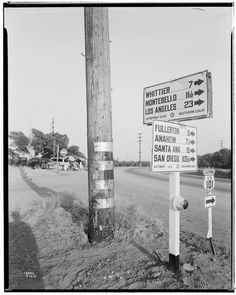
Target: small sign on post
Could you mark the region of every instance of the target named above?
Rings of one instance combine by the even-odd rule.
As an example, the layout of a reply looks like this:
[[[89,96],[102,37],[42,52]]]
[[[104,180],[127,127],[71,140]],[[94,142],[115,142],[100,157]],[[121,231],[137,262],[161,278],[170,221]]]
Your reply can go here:
[[[60,152],[61,155],[63,159],[63,163],[62,170],[64,170],[64,164],[65,166],[64,162],[64,159],[67,154],[67,150],[66,149],[62,149]]]
[[[214,176],[215,170],[211,168],[206,168],[203,170],[204,178],[204,189],[208,192],[208,196],[205,197],[205,208],[209,209],[208,210],[208,226],[207,239],[209,239],[210,244],[213,255],[215,255],[215,251],[212,242],[212,205],[213,207],[216,203],[216,196],[214,195],[212,195],[212,190],[214,189],[215,185],[215,181]]]

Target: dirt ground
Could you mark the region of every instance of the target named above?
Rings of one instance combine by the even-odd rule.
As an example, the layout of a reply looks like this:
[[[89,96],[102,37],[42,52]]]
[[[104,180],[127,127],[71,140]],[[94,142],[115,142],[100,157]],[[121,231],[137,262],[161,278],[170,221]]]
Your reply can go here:
[[[144,289],[159,290],[177,289],[183,290],[232,289],[231,278],[231,256],[230,249],[221,246],[215,245],[216,256],[211,255],[210,247],[207,240],[191,232],[181,231],[180,268],[179,272],[175,274],[168,270],[168,229],[165,228],[160,220],[152,218],[143,214],[142,209],[136,206],[130,201],[125,202],[117,200],[116,209],[116,231],[114,240],[92,245],[88,243],[87,234],[88,209],[86,203],[71,192],[60,193],[40,187],[34,179],[43,170],[33,170],[29,168],[9,167],[9,182],[10,186],[9,197],[9,290],[29,289],[64,290],[95,290],[104,289],[115,290],[119,289],[126,290],[140,290]],[[47,171],[47,177],[53,176],[63,179],[63,175],[55,176],[55,172]]]

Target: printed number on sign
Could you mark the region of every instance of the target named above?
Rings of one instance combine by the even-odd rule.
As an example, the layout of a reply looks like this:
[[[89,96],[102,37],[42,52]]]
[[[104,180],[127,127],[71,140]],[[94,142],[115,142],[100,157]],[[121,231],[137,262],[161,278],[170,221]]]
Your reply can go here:
[[[193,106],[193,101],[192,100],[184,102],[184,108],[194,107]]]
[[[206,190],[210,190],[213,189],[215,184],[214,179],[213,177],[207,177],[205,180],[205,188]]]

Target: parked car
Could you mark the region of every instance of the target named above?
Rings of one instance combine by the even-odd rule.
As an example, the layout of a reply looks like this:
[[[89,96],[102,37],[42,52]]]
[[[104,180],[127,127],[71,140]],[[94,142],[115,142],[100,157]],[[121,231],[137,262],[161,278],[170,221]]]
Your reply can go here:
[[[33,168],[34,169],[40,167],[40,161],[41,163],[40,158],[34,157],[28,160],[28,166]]]
[[[20,162],[20,160],[18,156],[13,156],[12,159],[12,164],[18,166]]]
[[[48,168],[48,164],[50,160],[47,158],[41,158],[41,165],[40,165],[42,169],[47,169]]]
[[[25,166],[27,163],[27,158],[25,157],[20,157],[19,160],[19,164],[23,166]]]

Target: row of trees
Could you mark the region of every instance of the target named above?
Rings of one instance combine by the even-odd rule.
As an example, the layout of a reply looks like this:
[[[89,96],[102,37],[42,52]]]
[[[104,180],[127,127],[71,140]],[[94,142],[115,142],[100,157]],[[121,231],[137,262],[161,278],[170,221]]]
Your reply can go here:
[[[231,156],[231,150],[226,148],[225,148],[213,153],[209,153],[201,156],[198,156],[198,167],[200,168],[211,167],[223,169],[231,169],[231,165],[232,161]]]
[[[69,141],[69,137],[65,134],[55,133],[51,133],[45,134],[41,131],[36,129],[32,129],[32,140],[26,136],[23,132],[19,131],[11,131],[8,137],[12,139],[17,151],[27,152],[29,144],[32,146],[35,152],[35,155],[42,154],[42,156],[48,158],[52,157],[55,152],[55,146],[59,145],[60,150],[66,148],[68,152],[68,155],[72,155],[82,157],[84,157],[83,153],[81,153],[78,146],[74,145],[68,147]],[[209,153],[198,157],[198,168],[212,167],[224,169],[231,169],[231,150],[226,148],[225,148],[213,153]],[[139,162],[129,161],[130,162],[123,161],[114,161],[114,166],[137,166]],[[149,166],[150,162],[143,162],[141,166]],[[9,148],[9,154],[14,152]]]
[[[17,151],[22,152],[28,152],[29,144],[34,150],[36,156],[40,154],[44,157],[51,158],[54,154],[58,144],[60,150],[64,148],[67,149],[68,155],[77,156],[85,158],[82,152],[80,152],[79,147],[75,145],[69,146],[69,139],[67,135],[58,133],[59,132],[45,134],[41,131],[36,129],[32,129],[32,139],[28,138],[23,132],[19,131],[11,131],[8,138],[12,139],[14,145]],[[9,154],[14,153],[13,149],[9,148]]]
[[[208,168],[206,167],[225,169],[231,169],[231,150],[225,148],[213,153],[209,153],[201,156],[198,156],[198,167],[201,168]],[[129,161],[120,161],[114,160],[114,165],[117,166],[139,166],[139,162]],[[150,166],[150,162],[146,161],[142,161],[142,166]]]

